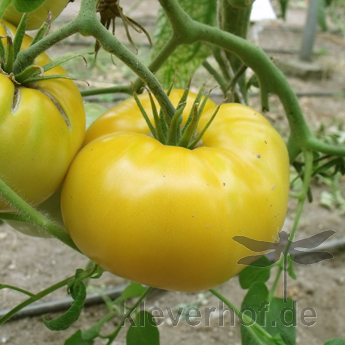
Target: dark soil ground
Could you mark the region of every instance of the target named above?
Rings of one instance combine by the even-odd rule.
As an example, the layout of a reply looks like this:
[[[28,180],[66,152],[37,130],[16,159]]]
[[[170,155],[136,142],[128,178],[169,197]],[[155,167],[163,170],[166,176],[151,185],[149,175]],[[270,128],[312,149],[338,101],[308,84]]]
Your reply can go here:
[[[296,265],[297,281],[288,279],[288,294],[296,301],[297,313],[297,344],[322,344],[327,340],[337,337],[345,338],[345,302],[344,298],[345,288],[345,252],[340,250],[335,253],[335,258],[312,265]],[[14,285],[33,292],[37,292],[73,274],[76,268],[85,267],[87,259],[52,239],[42,239],[25,236],[4,225],[0,229],[0,283]],[[159,328],[161,336],[161,344],[240,344],[240,331],[238,319],[232,326],[229,313],[225,314],[224,326],[219,325],[221,311],[216,299],[206,292],[191,294],[161,291],[156,291],[146,300],[146,307],[159,306],[164,312],[165,320]],[[320,80],[301,79],[289,76],[290,83],[297,92],[334,92],[337,96],[326,96],[300,97],[300,101],[309,124],[315,131],[322,123],[330,130],[334,129],[333,124],[335,119],[345,120],[345,100],[344,96],[345,66],[345,38],[336,34],[318,32],[314,48],[313,62],[321,66],[326,72]],[[0,328],[0,344],[23,345],[61,345],[68,336],[80,328],[86,329],[107,313],[106,307],[102,304],[85,308],[77,322],[68,331],[58,332],[49,331],[42,323],[42,316],[30,317],[8,322]],[[305,9],[294,8],[289,10],[287,22],[264,23],[259,34],[257,43],[278,60],[285,61],[298,58],[303,27],[306,13]],[[300,239],[317,233],[323,230],[336,230],[333,239],[341,239],[345,237],[344,217],[339,208],[329,209],[322,207],[320,203],[322,192],[330,191],[330,187],[315,180],[313,184],[314,202],[306,205],[298,231],[296,239]],[[112,64],[110,58],[105,54],[100,54],[99,63],[86,69],[76,70],[75,66],[70,66],[71,71],[79,74],[90,81],[93,87],[103,87],[121,83],[133,75],[120,63]],[[181,319],[176,327],[172,323],[166,308],[177,310],[179,306],[197,305],[203,314],[197,327],[189,326],[185,319]],[[158,2],[144,0],[130,15],[144,25],[152,33],[154,28],[155,12]],[[271,109],[267,116],[285,138],[287,134],[287,125],[282,107],[276,97],[271,97]],[[64,45],[51,50],[51,55],[56,55],[76,49],[84,52],[92,50],[92,41],[78,37],[71,37]],[[245,293],[239,286],[238,278],[235,277],[220,287],[220,292],[239,307]],[[4,289],[0,291],[0,309],[13,307],[26,298],[13,290]],[[91,282],[91,289],[107,289],[127,282],[111,274],[105,274],[100,280]],[[138,44],[140,56],[148,61],[149,48],[142,36],[136,34],[132,36]],[[78,8],[78,1],[66,9],[63,16],[54,24],[53,29],[74,16]],[[284,230],[291,230],[297,203],[291,199]],[[307,307],[312,308],[316,313],[314,318],[309,318],[307,322],[316,321],[312,327],[304,325],[301,318],[302,310]],[[219,313],[213,313],[208,327],[208,319],[205,314],[206,308],[216,307]],[[45,299],[61,298],[67,296],[64,288]],[[250,102],[252,107],[260,109],[259,98],[252,96]],[[125,344],[125,332],[124,330],[113,344]],[[117,34],[125,40],[125,34],[122,26],[118,25]],[[116,319],[106,327],[104,334],[115,328]],[[114,103],[102,97],[103,106],[111,107]],[[95,344],[106,344],[100,340]]]

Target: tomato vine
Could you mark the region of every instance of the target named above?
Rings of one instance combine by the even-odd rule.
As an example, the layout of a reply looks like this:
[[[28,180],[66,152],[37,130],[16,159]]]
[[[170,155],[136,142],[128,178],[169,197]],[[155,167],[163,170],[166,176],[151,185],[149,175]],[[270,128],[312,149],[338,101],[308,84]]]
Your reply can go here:
[[[81,0],[80,11],[74,19],[59,29],[46,35],[40,35],[29,48],[20,51],[16,40],[12,52],[7,51],[10,57],[2,68],[6,71],[12,72],[16,75],[22,75],[34,62],[37,57],[51,47],[76,33],[86,37],[93,37],[103,49],[116,57],[127,65],[137,75],[137,79],[131,84],[91,90],[85,90],[80,93],[84,96],[121,92],[136,97],[145,85],[156,99],[163,114],[171,127],[165,128],[166,123],[161,123],[158,114],[154,109],[155,124],[147,122],[153,136],[164,144],[180,146],[193,149],[198,140],[193,141],[193,136],[199,119],[196,106],[190,127],[186,126],[181,133],[179,120],[184,106],[184,97],[175,107],[155,74],[180,46],[191,45],[196,42],[209,46],[222,72],[217,71],[205,60],[202,65],[215,76],[225,96],[229,95],[239,102],[246,102],[247,98],[244,71],[250,67],[256,75],[260,89],[261,105],[263,112],[269,111],[269,95],[274,94],[278,96],[283,106],[289,125],[290,132],[287,147],[291,165],[299,158],[303,161],[299,177],[303,180],[300,192],[291,196],[298,199],[297,211],[289,241],[284,253],[287,256],[296,232],[304,204],[308,196],[312,176],[320,171],[319,161],[314,159],[314,155],[326,154],[332,156],[345,157],[345,146],[327,143],[315,137],[306,121],[296,95],[283,74],[269,57],[259,48],[246,40],[246,34],[252,2],[238,0],[234,8],[232,1],[221,1],[223,15],[220,27],[205,24],[193,19],[183,8],[178,0],[158,0],[170,24],[172,33],[170,37],[147,66],[128,49],[100,23],[96,12],[97,0]],[[0,178],[0,196],[16,209],[17,213],[0,213],[0,219],[17,220],[33,224],[47,232],[73,249],[79,251],[66,229],[48,218],[18,196],[4,181]],[[35,295],[9,285],[0,285],[0,288],[12,288],[31,296],[28,300],[21,304],[0,320],[0,325],[26,305],[69,283],[71,288],[79,283],[81,294],[75,293],[75,303],[69,315],[58,319],[58,327],[66,327],[77,318],[81,310],[86,294],[82,280],[95,276],[96,268],[90,271],[76,272],[73,282],[69,278]],[[246,316],[246,320],[253,321],[253,327],[248,330],[256,344],[290,344],[288,340],[277,337]],[[114,340],[126,320],[153,288],[148,288],[133,295],[139,297],[136,303],[127,313],[115,331],[106,336],[101,336],[97,330],[96,335],[109,340],[109,344]],[[273,301],[280,276],[286,268],[282,259],[277,263],[278,269],[271,289],[267,293],[268,300]],[[210,292],[220,299],[239,316],[239,311],[223,296],[212,288]],[[235,71],[228,70],[222,63],[221,50],[224,50],[229,61]],[[0,4],[1,14],[11,1],[7,0]],[[113,317],[113,312],[100,323],[99,327]],[[235,12],[237,20],[231,21]],[[25,16],[22,25],[26,23]]]

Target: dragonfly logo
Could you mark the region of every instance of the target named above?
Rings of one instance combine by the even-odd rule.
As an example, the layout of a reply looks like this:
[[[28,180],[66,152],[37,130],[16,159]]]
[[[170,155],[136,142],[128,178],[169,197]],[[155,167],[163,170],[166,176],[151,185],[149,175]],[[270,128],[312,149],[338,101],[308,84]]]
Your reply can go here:
[[[266,255],[272,258],[271,263],[267,264],[256,263],[256,260],[260,258],[263,254],[248,256],[240,259],[237,263],[239,264],[256,267],[267,267],[278,261],[283,254],[284,258],[284,301],[287,301],[287,273],[288,263],[287,256],[290,256],[291,260],[299,264],[306,264],[302,259],[301,254],[308,254],[312,255],[311,261],[308,264],[316,263],[325,260],[334,258],[330,252],[312,250],[320,245],[336,232],[332,230],[328,230],[304,239],[295,241],[289,240],[290,234],[284,230],[279,233],[279,240],[275,243],[255,240],[244,236],[234,236],[233,239],[240,244],[253,251],[259,253],[266,252]],[[285,252],[288,247],[288,252],[285,256]],[[307,249],[309,251],[303,251],[303,249]]]

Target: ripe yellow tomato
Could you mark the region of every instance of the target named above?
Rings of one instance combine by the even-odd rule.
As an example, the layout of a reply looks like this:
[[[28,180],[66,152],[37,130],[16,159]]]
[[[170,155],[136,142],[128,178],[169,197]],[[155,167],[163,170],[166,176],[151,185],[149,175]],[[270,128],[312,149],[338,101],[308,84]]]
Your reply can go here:
[[[85,136],[85,116],[82,98],[78,89],[71,80],[63,79],[55,79],[39,81],[35,85],[25,86],[15,84],[8,75],[0,74],[0,136],[1,140],[0,151],[0,177],[24,199],[32,205],[38,205],[51,196],[61,184],[69,166],[75,155],[80,148]],[[45,53],[36,58],[35,64],[43,65],[51,61]],[[61,74],[66,74],[63,68],[59,66],[47,72],[44,75]],[[0,212],[7,212],[12,210],[4,200],[0,197]],[[22,49],[27,48],[33,39],[26,35],[22,45]],[[5,29],[0,25],[0,35],[5,35]],[[6,25],[15,33],[15,28],[7,22]]]
[[[246,267],[236,263],[245,256],[256,254],[233,240],[234,236],[243,236],[262,241],[276,241],[286,215],[289,185],[289,160],[284,140],[263,116],[249,107],[237,104],[224,104],[203,137],[203,146],[191,150],[184,148],[164,145],[138,130],[137,117],[133,114],[133,128],[130,108],[123,116],[114,116],[119,126],[120,132],[113,127],[114,133],[102,136],[92,141],[81,150],[69,169],[62,191],[62,213],[66,227],[75,243],[82,252],[103,268],[119,276],[144,284],[163,289],[189,292],[213,288],[223,283]],[[202,114],[198,127],[200,132],[214,112],[213,108]]]

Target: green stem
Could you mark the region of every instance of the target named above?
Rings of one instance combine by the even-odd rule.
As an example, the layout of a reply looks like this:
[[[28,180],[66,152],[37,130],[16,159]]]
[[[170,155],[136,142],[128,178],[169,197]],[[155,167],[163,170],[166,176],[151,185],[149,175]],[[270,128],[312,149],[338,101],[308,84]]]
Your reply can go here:
[[[153,73],[157,72],[159,69],[180,44],[178,39],[174,36],[172,36],[162,48],[160,52],[155,56],[148,66],[148,69]],[[142,80],[143,79],[138,78],[134,83],[134,87],[137,92],[141,89],[144,84]]]
[[[274,343],[274,341],[273,337],[251,318],[243,313],[221,294],[216,290],[214,289],[210,289],[209,291],[220,300],[228,307],[232,310],[234,311],[237,316],[237,317],[241,318],[247,323],[251,323],[251,326],[247,327],[247,328],[253,337],[256,341],[256,345],[257,344],[267,345],[267,341],[268,339],[270,345],[271,342]],[[260,337],[263,336],[264,338]],[[258,335],[260,334],[261,336]]]
[[[220,0],[220,8],[221,18],[220,23],[221,29],[232,34],[242,38],[246,39],[248,30],[251,11],[252,5],[247,6],[237,7],[228,0]],[[232,68],[236,76],[241,67],[242,63],[240,58],[229,51],[227,51],[226,54]],[[248,103],[247,94],[246,82],[244,74],[240,73],[234,85],[238,82],[239,88],[243,99],[246,104]],[[241,101],[235,97],[235,101],[238,102]]]
[[[124,93],[130,95],[132,95],[132,86],[130,85],[118,85],[120,86],[115,86],[107,88],[101,88],[88,90],[84,90],[80,91],[82,97],[86,97],[89,96],[107,94],[120,93]]]
[[[39,55],[43,53],[49,48],[66,38],[78,32],[79,25],[76,19],[70,22],[56,31],[51,33],[33,45],[26,49],[21,51],[18,53],[16,62],[14,64],[13,71],[15,75],[20,73],[25,70],[25,68],[34,63],[35,58]]]
[[[232,95],[234,95],[234,92],[236,85],[240,80],[244,74],[248,67],[243,64],[238,68],[238,69],[232,79],[231,79],[227,88],[228,92]]]
[[[297,228],[301,217],[304,204],[306,199],[307,199],[310,182],[313,172],[313,154],[309,151],[304,151],[305,166],[304,175],[302,188],[300,193],[298,196],[298,203],[295,217],[292,229],[289,238],[289,240],[283,254],[283,256],[278,267],[277,276],[276,274],[275,280],[269,293],[268,301],[271,301],[275,294],[281,274],[284,269],[284,263],[289,252],[291,244],[294,239]]]
[[[75,276],[72,276],[40,292],[34,295],[28,299],[21,303],[19,305],[12,309],[0,319],[0,326],[21,310],[32,303],[46,296],[62,287],[66,285],[70,279],[74,277]]]
[[[152,287],[147,287],[147,288],[143,293],[138,299],[135,304],[131,307],[125,315],[121,322],[117,327],[113,333],[107,336],[102,336],[102,338],[108,338],[109,341],[108,341],[107,345],[110,345],[116,337],[120,331],[123,326],[125,322],[130,316],[133,311],[137,309],[137,308],[140,304],[145,298],[153,289]]]
[[[18,287],[4,284],[0,284],[0,290],[3,289],[7,288],[27,295],[31,297],[35,296],[34,295],[34,294],[30,292],[23,289],[19,288]]]
[[[206,43],[216,45],[234,54],[240,58],[244,64],[250,67],[258,77],[265,106],[268,107],[267,97],[268,93],[277,94],[284,108],[290,127],[291,132],[289,142],[289,153],[291,162],[295,158],[300,151],[306,149],[318,151],[340,156],[345,156],[345,145],[336,145],[326,144],[321,142],[313,136],[305,119],[296,95],[283,74],[263,51],[262,49],[241,38],[213,27],[192,20],[184,11],[176,0],[159,0],[172,26],[175,36],[181,37],[181,43],[186,44],[191,44],[196,41],[202,41]]]
[[[53,222],[37,211],[26,202],[17,194],[0,178],[0,196],[4,198],[9,204],[17,210],[26,222],[37,225],[73,249],[79,252],[79,250],[76,246],[67,232],[59,226]]]
[[[164,112],[172,118],[175,112],[175,109],[160,83],[158,81],[153,73],[132,53],[98,21],[95,11],[96,1],[94,0],[83,0],[81,6],[81,10],[77,18],[79,30],[80,33],[85,36],[92,36],[101,43],[103,49],[116,56],[122,61],[142,79],[143,83],[147,85],[154,95]]]
[[[205,69],[213,76],[219,85],[224,95],[226,94],[227,90],[227,84],[224,78],[209,64],[207,60],[205,60],[202,64]]]

